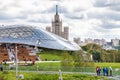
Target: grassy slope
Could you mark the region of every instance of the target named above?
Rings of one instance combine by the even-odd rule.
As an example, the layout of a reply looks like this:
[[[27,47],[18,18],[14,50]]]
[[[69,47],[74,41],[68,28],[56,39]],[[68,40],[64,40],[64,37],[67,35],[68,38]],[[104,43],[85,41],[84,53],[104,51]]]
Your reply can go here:
[[[47,59],[49,61],[56,61],[61,60],[61,56],[54,54],[50,54],[46,53],[48,54],[40,54],[41,59],[43,60]]]
[[[52,60],[58,60],[56,61],[60,60],[58,61],[62,60],[62,55],[61,57],[62,51],[52,50],[48,50],[46,49],[39,54],[42,60],[48,59],[46,60],[50,61],[48,60],[52,61],[50,60],[54,61]],[[120,68],[120,63],[108,63],[102,62],[104,63],[96,63],[95,62],[94,67],[98,66],[103,67],[110,67],[110,66],[114,68]]]
[[[120,68],[120,63],[107,63],[103,62],[105,63],[95,63],[94,66],[97,67],[95,66],[104,67],[110,67],[111,66],[113,68]]]
[[[62,51],[52,50],[46,50],[46,49],[40,53],[39,54],[40,58],[43,60],[47,59],[49,61],[60,61],[62,59],[61,55]]]

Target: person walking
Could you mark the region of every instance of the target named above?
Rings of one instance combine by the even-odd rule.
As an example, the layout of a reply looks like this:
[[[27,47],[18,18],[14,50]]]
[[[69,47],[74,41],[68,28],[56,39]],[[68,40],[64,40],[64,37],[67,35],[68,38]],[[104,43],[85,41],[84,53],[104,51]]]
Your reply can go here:
[[[98,76],[100,76],[101,70],[100,66],[99,68],[98,66]]]
[[[3,65],[1,61],[0,67],[0,71],[3,71]]]
[[[110,72],[110,76],[112,76],[112,67],[109,67]]]
[[[109,72],[108,68],[106,68],[106,76],[108,76]]]
[[[98,67],[97,65],[96,70],[97,76],[98,74]]]
[[[103,68],[103,76],[105,76],[106,70],[105,72],[105,68]]]

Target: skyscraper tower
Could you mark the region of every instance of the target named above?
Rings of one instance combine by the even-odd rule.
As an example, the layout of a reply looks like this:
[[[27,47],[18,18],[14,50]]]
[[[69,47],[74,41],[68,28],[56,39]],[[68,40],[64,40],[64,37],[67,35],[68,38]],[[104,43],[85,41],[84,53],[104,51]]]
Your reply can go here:
[[[56,14],[54,16],[54,21],[52,21],[52,32],[60,36],[61,36],[62,28],[62,20],[61,22],[59,17],[58,10],[58,6],[56,4]]]
[[[52,22],[52,32],[49,27],[46,27],[46,30],[50,32],[50,31],[55,34],[64,38],[68,40],[69,30],[69,28],[68,27],[64,27],[63,31],[62,28],[62,20],[60,20],[58,12],[58,5],[56,5],[56,14],[54,16],[54,20]]]

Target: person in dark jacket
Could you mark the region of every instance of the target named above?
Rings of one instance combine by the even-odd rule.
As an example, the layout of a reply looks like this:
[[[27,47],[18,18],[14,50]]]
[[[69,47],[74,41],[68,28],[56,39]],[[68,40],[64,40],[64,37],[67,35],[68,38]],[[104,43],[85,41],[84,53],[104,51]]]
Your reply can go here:
[[[100,76],[101,70],[99,66],[98,69],[98,76]]]

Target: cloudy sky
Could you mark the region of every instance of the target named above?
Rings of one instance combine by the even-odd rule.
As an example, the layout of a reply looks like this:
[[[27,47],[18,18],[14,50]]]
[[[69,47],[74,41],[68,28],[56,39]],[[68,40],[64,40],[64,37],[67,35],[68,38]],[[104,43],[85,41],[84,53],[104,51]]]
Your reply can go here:
[[[63,26],[69,26],[70,32],[70,39],[71,41],[73,37],[88,38],[103,38],[107,39],[114,38],[120,38],[120,0],[0,0],[0,24],[3,25],[19,24],[23,24],[39,26],[44,29],[45,29],[46,26],[51,26],[51,22],[53,19],[55,12],[55,7],[57,4],[59,9],[58,9],[60,17],[61,18],[63,22]]]

